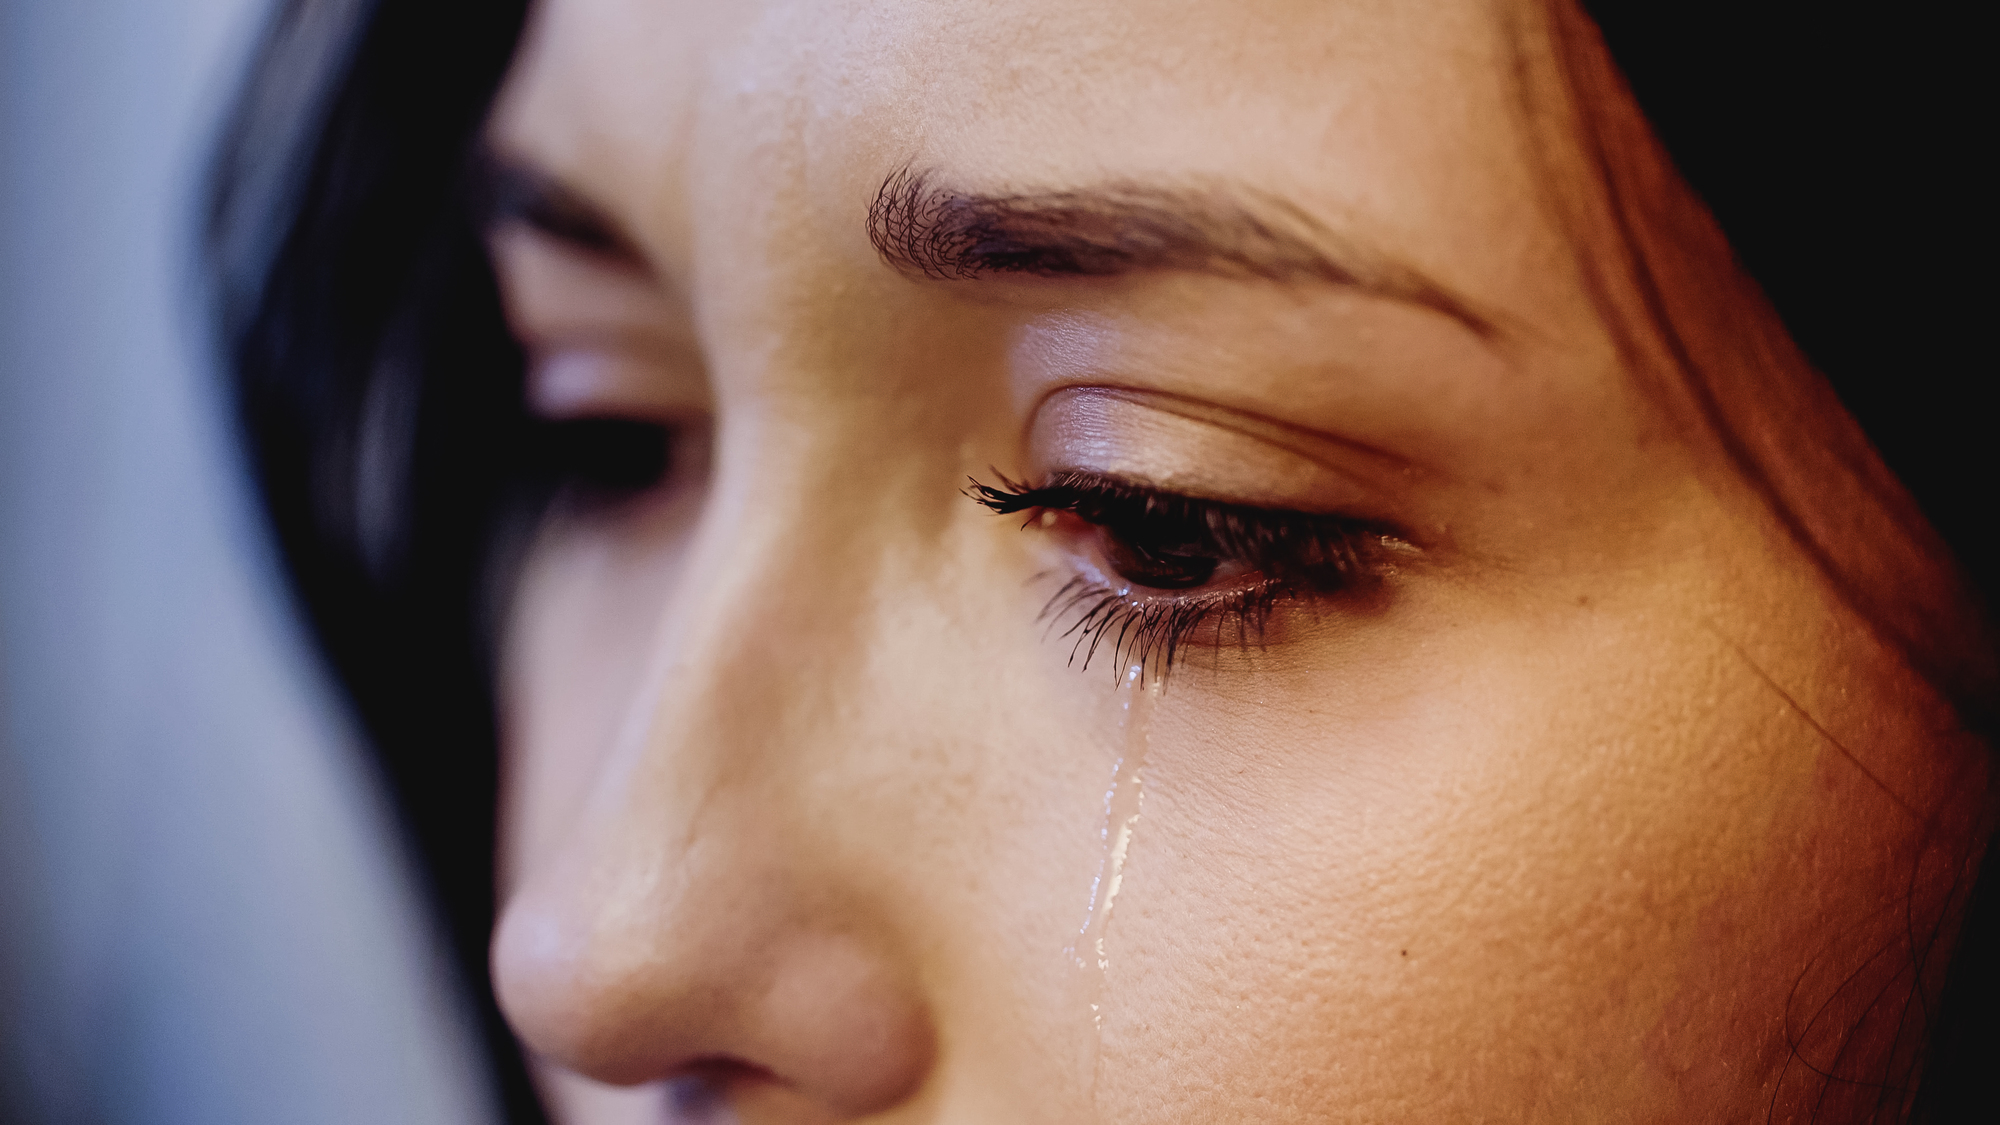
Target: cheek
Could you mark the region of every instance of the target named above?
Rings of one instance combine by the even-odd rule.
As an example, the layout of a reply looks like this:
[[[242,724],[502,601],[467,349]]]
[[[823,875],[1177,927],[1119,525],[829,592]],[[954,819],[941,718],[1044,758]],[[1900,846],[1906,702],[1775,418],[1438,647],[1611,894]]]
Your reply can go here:
[[[1622,1105],[1667,1113],[1754,1101],[1782,1059],[1785,1006],[1829,917],[1860,921],[1878,911],[1895,882],[1881,845],[1842,826],[1881,814],[1880,794],[1831,768],[1819,740],[1708,634],[1578,614],[1572,620],[1441,630],[1427,646],[1355,644],[1341,668],[1264,677],[1256,700],[1204,698],[1193,674],[1166,697],[1154,724],[1144,809],[1125,868],[1106,972],[1099,1096],[1108,1104],[1157,1107],[1132,1120],[1244,1120],[1280,1117],[1356,1120],[1531,1118],[1557,1105]]]
[[[503,884],[511,886],[564,837],[600,766],[643,701],[658,620],[681,570],[693,515],[679,503],[646,507],[642,502],[617,520],[557,515],[546,526],[525,565],[513,602],[505,644],[501,686],[503,779],[500,852]]]

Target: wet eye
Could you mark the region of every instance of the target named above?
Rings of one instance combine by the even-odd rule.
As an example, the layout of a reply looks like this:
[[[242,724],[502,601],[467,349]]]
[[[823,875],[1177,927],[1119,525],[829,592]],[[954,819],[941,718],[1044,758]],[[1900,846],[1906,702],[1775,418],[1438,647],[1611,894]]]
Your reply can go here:
[[[1162,519],[1151,522],[1115,523],[1098,527],[1098,552],[1108,569],[1119,578],[1155,590],[1188,590],[1209,584],[1221,577],[1231,577],[1247,569],[1241,562],[1230,558],[1228,549],[1217,543],[1204,526],[1177,526],[1175,521]]]
[[[1104,557],[1111,570],[1120,577],[1140,585],[1156,589],[1173,590],[1193,588],[1206,584],[1222,563],[1221,559],[1206,556],[1198,549],[1168,547],[1136,541],[1130,537],[1109,533],[1105,536]]]
[[[975,483],[974,499],[998,513],[1039,510],[1065,517],[1089,536],[1094,553],[1110,575],[1155,591],[1179,591],[1260,577],[1329,590],[1344,584],[1356,573],[1357,549],[1380,532],[1366,524],[1341,517],[1252,508],[1168,493],[1093,474],[1059,473],[1048,484],[1032,488],[1007,482],[1000,490]]]
[[[1409,553],[1408,544],[1383,524],[1341,516],[1254,508],[1174,494],[1093,473],[1063,471],[1036,487],[1001,479],[999,488],[973,481],[966,494],[994,513],[1028,513],[1027,529],[1066,531],[1091,555],[1089,565],[1062,585],[1043,608],[1042,617],[1068,617],[1071,623],[1060,635],[1072,639],[1071,662],[1087,666],[1103,646],[1121,669],[1133,658],[1159,676],[1188,648],[1262,643],[1266,625],[1283,604],[1340,598],[1369,587],[1393,569],[1392,558]]]

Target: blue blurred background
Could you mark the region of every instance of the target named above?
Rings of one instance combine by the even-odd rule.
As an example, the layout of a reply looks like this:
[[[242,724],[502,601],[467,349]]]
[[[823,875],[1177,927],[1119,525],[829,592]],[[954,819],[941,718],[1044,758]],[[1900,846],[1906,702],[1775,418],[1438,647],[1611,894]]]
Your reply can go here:
[[[261,0],[0,0],[0,1120],[39,1123],[459,1123],[495,1118],[461,998],[416,892],[381,792],[291,611],[237,458],[211,355],[194,252],[200,178],[221,108],[267,12]]]

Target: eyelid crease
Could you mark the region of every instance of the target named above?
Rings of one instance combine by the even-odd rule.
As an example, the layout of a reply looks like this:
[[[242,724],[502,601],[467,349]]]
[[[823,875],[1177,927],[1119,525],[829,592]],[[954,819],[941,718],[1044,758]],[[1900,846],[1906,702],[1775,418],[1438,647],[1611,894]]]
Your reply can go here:
[[[1414,474],[1426,476],[1440,475],[1435,467],[1361,441],[1167,391],[1149,390],[1117,386],[1070,383],[1049,389],[1036,404],[1032,415],[1037,415],[1054,399],[1063,395],[1100,397],[1121,400],[1240,433],[1339,472],[1337,451],[1360,456],[1405,479]]]
[[[1058,388],[1043,396],[1031,417],[1027,442],[1037,480],[1057,472],[1085,473],[1175,496],[1237,508],[1366,519],[1377,525],[1419,529],[1401,537],[1426,549],[1444,545],[1444,523],[1420,517],[1424,509],[1417,487],[1437,475],[1420,463],[1360,443],[1199,400],[1149,390],[1083,385]]]

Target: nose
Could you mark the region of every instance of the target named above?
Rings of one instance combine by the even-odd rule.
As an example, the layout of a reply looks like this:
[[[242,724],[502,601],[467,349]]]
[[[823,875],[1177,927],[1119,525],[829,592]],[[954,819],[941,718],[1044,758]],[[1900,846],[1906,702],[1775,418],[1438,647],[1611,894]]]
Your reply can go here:
[[[675,1097],[722,1085],[736,1102],[780,1106],[779,1119],[840,1121],[884,1111],[910,1099],[932,1067],[933,1030],[891,886],[895,843],[880,801],[878,746],[858,724],[853,698],[868,691],[840,659],[844,609],[826,604],[774,604],[770,591],[802,587],[733,563],[706,568],[695,561],[662,630],[650,700],[592,783],[591,794],[558,843],[526,861],[496,931],[492,955],[496,989],[514,1027],[533,1050],[587,1076],[622,1085],[677,1077]]]
[[[495,977],[511,1022],[532,1048],[577,1072],[614,1084],[687,1077],[707,1086],[770,1087],[800,1104],[786,1120],[817,1116],[833,1122],[880,1112],[903,1102],[922,1082],[932,1055],[931,1030],[916,989],[878,938],[802,909],[788,918],[754,900],[787,898],[780,873],[747,874],[739,863],[711,861],[727,844],[696,848],[700,869],[669,874],[665,880],[588,877],[577,886],[528,889],[510,904],[495,940]]]

